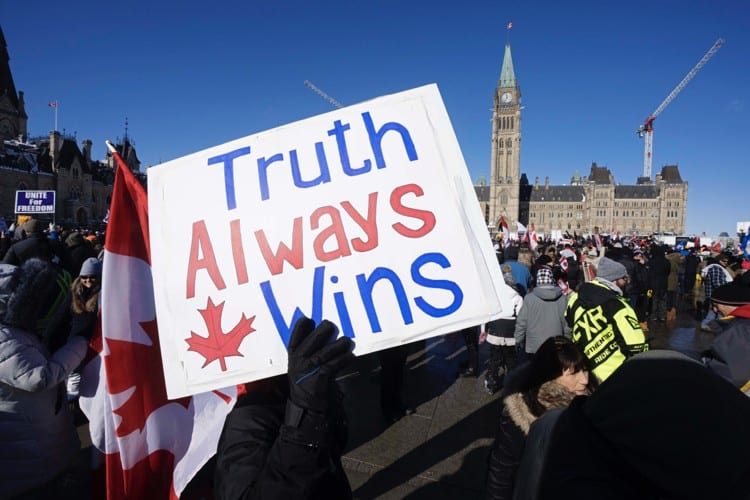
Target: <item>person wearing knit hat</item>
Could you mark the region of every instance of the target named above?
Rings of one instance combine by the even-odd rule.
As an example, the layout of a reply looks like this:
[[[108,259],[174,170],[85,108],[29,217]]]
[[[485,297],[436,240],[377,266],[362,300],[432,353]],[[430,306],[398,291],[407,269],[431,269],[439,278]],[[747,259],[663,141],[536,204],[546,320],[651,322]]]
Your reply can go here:
[[[25,238],[13,244],[8,250],[3,258],[3,263],[18,266],[22,264],[29,259],[36,258],[49,262],[59,260],[47,236],[44,232],[44,225],[39,221],[35,219],[31,219],[25,223],[22,227]]]
[[[71,324],[74,329],[84,331],[87,335],[91,335],[96,324],[101,286],[101,261],[95,258],[88,258],[82,264],[79,276],[70,284],[71,298]],[[68,376],[66,385],[68,401],[76,401],[79,395],[80,372],[76,370]]]
[[[625,266],[604,256],[599,262],[596,278],[581,285],[578,290],[570,295],[565,316],[568,325],[572,331],[572,339],[587,356],[592,366],[592,372],[599,381],[604,381],[629,357],[648,350],[648,344],[635,312],[623,294],[623,290],[630,280]]]
[[[556,284],[553,278],[552,270],[548,267],[542,267],[537,271],[536,280],[537,285],[524,299],[524,305],[519,314],[516,322],[514,334],[516,344],[523,346],[524,352],[528,355],[533,355],[542,343],[551,337],[564,335],[570,337],[570,331],[565,320],[565,314],[567,298]]]
[[[599,263],[596,274],[597,277],[608,281],[614,283],[618,280],[627,277],[627,271],[624,265],[604,256]]]
[[[750,274],[744,273],[732,282],[715,289],[711,298],[714,311],[722,317],[712,323],[717,336],[708,351],[704,354],[703,361],[709,368],[730,381],[750,396]]]

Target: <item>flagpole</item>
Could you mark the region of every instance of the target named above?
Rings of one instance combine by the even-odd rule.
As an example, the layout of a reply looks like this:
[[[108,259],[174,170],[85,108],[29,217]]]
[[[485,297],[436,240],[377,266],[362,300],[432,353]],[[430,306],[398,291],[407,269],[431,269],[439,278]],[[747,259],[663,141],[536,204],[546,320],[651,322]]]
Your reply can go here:
[[[55,100],[54,113],[54,131],[57,132],[58,128],[58,114],[59,102]]]

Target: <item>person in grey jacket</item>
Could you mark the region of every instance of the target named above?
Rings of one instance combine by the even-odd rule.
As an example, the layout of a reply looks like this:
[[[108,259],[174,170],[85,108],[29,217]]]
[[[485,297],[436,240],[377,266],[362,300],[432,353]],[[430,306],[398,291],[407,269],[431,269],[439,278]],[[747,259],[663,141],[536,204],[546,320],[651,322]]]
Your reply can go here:
[[[536,286],[524,299],[524,307],[520,310],[515,327],[515,341],[517,345],[525,345],[525,352],[532,355],[546,339],[562,335],[570,337],[570,330],[565,320],[565,311],[567,303],[567,299],[555,282],[553,278],[552,270],[548,267],[542,267],[537,271]]]
[[[87,351],[88,340],[85,335],[72,335],[55,353],[50,353],[40,334],[40,320],[49,318],[51,311],[61,300],[60,294],[69,292],[58,283],[58,273],[52,265],[38,259],[29,259],[19,267],[0,263],[0,450],[0,498],[12,497],[23,494],[33,498],[65,498],[66,492],[57,486],[81,446],[65,401],[65,380],[73,369],[81,363]]]

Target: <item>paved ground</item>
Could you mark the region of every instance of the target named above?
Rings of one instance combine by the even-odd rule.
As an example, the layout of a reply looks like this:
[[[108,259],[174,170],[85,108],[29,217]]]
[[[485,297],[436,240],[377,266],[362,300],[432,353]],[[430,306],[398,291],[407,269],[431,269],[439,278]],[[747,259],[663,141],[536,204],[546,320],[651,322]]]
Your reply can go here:
[[[490,396],[483,389],[483,372],[478,379],[457,379],[458,364],[466,358],[464,342],[459,333],[412,344],[406,367],[404,399],[417,412],[387,426],[380,417],[379,394],[379,364],[376,355],[362,356],[339,380],[347,397],[345,402],[350,423],[349,441],[343,462],[356,499],[435,499],[480,498],[483,493],[486,462],[500,412],[498,395]],[[713,340],[713,335],[696,330],[696,322],[687,311],[681,311],[673,324],[652,324],[650,334],[652,348],[675,349],[695,357]],[[206,466],[191,484],[182,498],[209,498],[212,473]],[[480,362],[483,367],[489,351],[486,345],[480,345]],[[85,447],[90,444],[86,426],[82,426],[79,431]],[[88,449],[83,448],[82,461],[87,455]]]
[[[361,499],[421,499],[476,498],[482,496],[487,458],[501,407],[496,395],[491,397],[483,390],[483,374],[477,379],[456,379],[458,363],[467,357],[461,335],[453,334],[413,345],[407,364],[405,400],[418,411],[388,427],[381,422],[379,408],[379,367],[376,355],[359,358],[355,367],[342,377],[341,383],[347,396],[348,413],[350,417],[350,440],[344,463],[355,497]],[[651,326],[652,348],[675,349],[695,357],[712,341],[713,335],[697,331],[695,321],[687,311],[681,311],[676,321],[671,324],[658,323]],[[480,347],[481,363],[487,359],[487,345]]]

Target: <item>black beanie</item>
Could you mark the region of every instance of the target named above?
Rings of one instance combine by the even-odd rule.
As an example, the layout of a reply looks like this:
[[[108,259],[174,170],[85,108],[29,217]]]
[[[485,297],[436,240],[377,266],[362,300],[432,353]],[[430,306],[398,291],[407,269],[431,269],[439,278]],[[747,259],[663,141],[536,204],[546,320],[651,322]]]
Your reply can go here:
[[[740,306],[750,304],[750,273],[746,272],[737,277],[734,281],[716,288],[712,294],[711,299],[714,303],[732,306]]]

